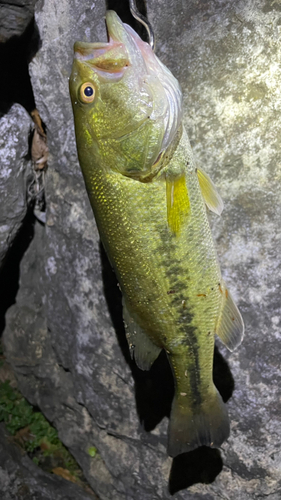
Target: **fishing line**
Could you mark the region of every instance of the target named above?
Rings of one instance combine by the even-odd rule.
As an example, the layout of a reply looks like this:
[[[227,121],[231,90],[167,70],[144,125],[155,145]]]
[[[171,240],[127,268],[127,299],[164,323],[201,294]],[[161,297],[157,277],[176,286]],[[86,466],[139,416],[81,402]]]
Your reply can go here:
[[[129,0],[130,10],[133,17],[138,21],[146,28],[148,35],[149,43],[153,51],[155,52],[155,38],[154,34],[153,29],[150,23],[138,10],[136,6],[135,0]]]

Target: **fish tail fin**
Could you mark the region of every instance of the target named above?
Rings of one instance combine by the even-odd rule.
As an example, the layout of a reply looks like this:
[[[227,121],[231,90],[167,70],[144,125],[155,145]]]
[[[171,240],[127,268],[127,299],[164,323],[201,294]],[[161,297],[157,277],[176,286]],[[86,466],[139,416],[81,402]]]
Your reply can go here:
[[[214,385],[212,390],[207,396],[200,406],[191,408],[184,400],[184,396],[182,393],[176,394],[172,406],[169,426],[168,449],[168,454],[172,457],[187,452],[204,445],[216,448],[220,446],[228,437],[230,432],[229,421],[226,407]]]

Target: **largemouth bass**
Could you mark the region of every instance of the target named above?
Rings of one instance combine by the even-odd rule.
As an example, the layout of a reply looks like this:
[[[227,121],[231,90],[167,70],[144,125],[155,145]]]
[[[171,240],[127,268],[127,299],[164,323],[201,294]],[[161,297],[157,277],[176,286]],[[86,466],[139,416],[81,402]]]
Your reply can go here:
[[[168,453],[172,457],[202,445],[219,447],[229,434],[229,422],[226,408],[213,382],[212,374],[215,334],[231,351],[241,343],[244,329],[241,316],[222,278],[208,221],[206,207],[220,214],[224,205],[208,175],[196,168],[187,135],[182,124],[182,95],[178,82],[130,26],[123,24],[115,12],[107,11],[106,18],[109,43],[90,43],[76,42],[70,87],[79,160],[102,242],[117,276],[123,296],[123,317],[130,351],[139,367],[148,371],[162,349],[166,351],[175,380],[175,394],[169,422]]]

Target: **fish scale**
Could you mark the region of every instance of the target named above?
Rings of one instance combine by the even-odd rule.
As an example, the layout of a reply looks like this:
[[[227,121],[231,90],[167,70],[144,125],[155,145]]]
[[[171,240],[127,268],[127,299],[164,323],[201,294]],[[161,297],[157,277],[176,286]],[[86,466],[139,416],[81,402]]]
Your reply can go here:
[[[168,442],[168,454],[174,456],[202,445],[219,446],[229,435],[229,423],[226,408],[213,383],[212,375],[215,335],[217,333],[229,349],[233,349],[241,342],[243,334],[243,321],[222,279],[205,206],[220,214],[223,204],[211,180],[203,171],[197,172],[187,135],[181,123],[181,94],[178,82],[133,30],[122,23],[114,12],[109,11],[106,16],[109,38],[108,49],[102,44],[102,65],[99,44],[75,43],[75,55],[70,83],[78,154],[86,186],[102,241],[120,285],[123,297],[123,314],[126,333],[131,354],[141,369],[149,369],[161,350],[165,349],[174,376],[175,392],[170,418]],[[144,116],[143,83],[145,81],[147,101],[144,107],[153,109],[153,113]],[[86,97],[82,95],[85,88],[89,90]]]

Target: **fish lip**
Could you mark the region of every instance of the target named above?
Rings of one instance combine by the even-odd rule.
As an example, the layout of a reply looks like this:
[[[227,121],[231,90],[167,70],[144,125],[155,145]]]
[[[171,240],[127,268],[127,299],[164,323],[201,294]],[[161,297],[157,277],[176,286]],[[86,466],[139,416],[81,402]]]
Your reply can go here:
[[[108,10],[106,13],[105,17],[106,25],[109,41],[112,39],[118,42],[118,38],[115,33],[116,29],[116,25],[120,25],[121,24],[123,30],[124,26],[121,20],[114,10]]]
[[[108,42],[83,42],[79,41],[75,42],[74,47],[74,57],[81,60],[93,59],[101,55],[117,42],[121,43],[120,42],[116,34],[116,30],[121,23],[123,29],[123,24],[116,12],[112,10],[108,10],[106,13],[105,18],[108,37]]]
[[[75,42],[74,47],[75,56],[79,55],[84,57],[88,55],[91,56],[93,55],[93,51],[107,49],[109,44],[108,43],[108,42],[93,43],[89,42],[82,42],[79,41]]]
[[[87,42],[83,42],[77,41],[74,45],[74,58],[85,61],[92,59],[94,59],[98,57],[108,50],[111,44],[110,42],[95,43]]]

